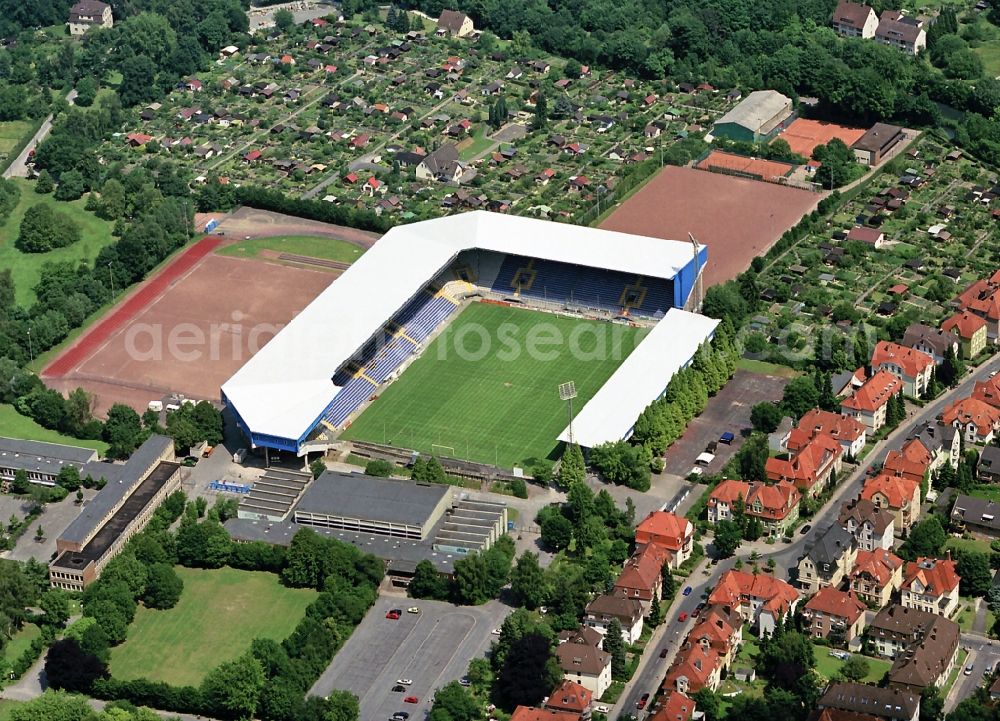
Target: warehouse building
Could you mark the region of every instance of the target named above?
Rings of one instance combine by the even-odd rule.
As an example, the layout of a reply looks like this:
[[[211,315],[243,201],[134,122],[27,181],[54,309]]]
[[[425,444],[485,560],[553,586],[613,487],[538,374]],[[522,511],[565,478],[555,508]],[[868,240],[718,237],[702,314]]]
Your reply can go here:
[[[896,145],[906,139],[902,127],[883,123],[876,123],[861,137],[851,147],[858,162],[868,166],[874,166],[881,162]]]
[[[767,141],[775,135],[793,119],[792,100],[775,90],[754,91],[716,122],[713,128],[713,136],[751,143]]]
[[[16,471],[23,470],[27,473],[29,482],[54,487],[58,475],[63,467],[69,465],[74,467],[84,475],[83,469],[86,464],[97,461],[98,455],[95,450],[73,446],[34,441],[0,437],[0,483],[7,483],[13,480]]]
[[[300,498],[312,479],[311,474],[299,471],[269,467],[263,475],[254,482],[249,493],[241,499],[238,509],[238,518],[258,520],[281,521],[286,519],[296,501]]]
[[[455,561],[470,553],[488,550],[509,527],[506,504],[469,498],[463,493],[456,497],[450,486],[327,471],[311,484],[287,520],[273,522],[265,519],[235,518],[225,522],[225,528],[236,542],[262,541],[276,545],[288,546],[299,529],[308,528],[321,535],[351,544],[386,561],[387,574],[394,585],[406,587],[420,561],[429,560],[440,573],[451,574]]]
[[[51,586],[79,592],[99,577],[106,564],[119,553],[126,543],[146,526],[159,504],[181,484],[180,464],[175,462],[173,439],[160,435],[153,435],[123,464],[93,463],[86,468],[96,478],[105,478],[106,484],[59,537],[56,544],[59,555],[49,566]]]

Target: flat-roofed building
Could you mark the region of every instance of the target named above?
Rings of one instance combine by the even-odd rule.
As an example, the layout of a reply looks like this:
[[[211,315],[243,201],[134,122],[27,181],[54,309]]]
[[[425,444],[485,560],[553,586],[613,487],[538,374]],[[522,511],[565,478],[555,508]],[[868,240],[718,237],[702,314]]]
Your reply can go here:
[[[59,554],[49,567],[51,586],[67,590],[80,591],[99,577],[106,564],[119,553],[126,543],[146,526],[159,504],[181,484],[181,465],[175,461],[173,439],[160,435],[153,435],[123,464],[89,463],[85,469],[96,478],[104,478],[106,483],[99,493],[84,507],[81,513],[57,539],[56,546]]]
[[[901,127],[884,123],[876,123],[859,139],[851,146],[858,161],[869,166],[874,166],[881,162],[896,144],[905,139],[905,135]]]
[[[67,465],[72,466],[82,473],[86,464],[97,461],[98,453],[91,449],[73,446],[28,440],[0,437],[0,482],[13,481],[16,470],[24,470],[27,474],[29,482],[49,486],[55,485],[59,472]]]

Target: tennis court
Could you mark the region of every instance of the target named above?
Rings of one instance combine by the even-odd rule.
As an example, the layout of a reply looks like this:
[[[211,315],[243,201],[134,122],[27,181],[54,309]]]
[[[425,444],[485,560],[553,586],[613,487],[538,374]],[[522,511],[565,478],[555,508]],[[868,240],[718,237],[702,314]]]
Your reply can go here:
[[[773,182],[790,175],[795,169],[794,165],[787,163],[733,154],[715,150],[696,166],[700,169]]]
[[[839,138],[849,147],[862,137],[866,131],[862,129],[845,126],[834,123],[809,119],[797,118],[778,136],[788,142],[792,151],[807,158],[811,157],[815,146],[828,144],[833,138]]]

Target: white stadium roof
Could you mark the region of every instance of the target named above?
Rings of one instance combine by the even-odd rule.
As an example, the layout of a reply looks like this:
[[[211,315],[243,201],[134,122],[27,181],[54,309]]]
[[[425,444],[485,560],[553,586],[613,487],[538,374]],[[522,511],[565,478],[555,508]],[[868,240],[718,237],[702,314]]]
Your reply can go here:
[[[315,299],[221,387],[224,394],[253,433],[297,440],[306,434],[338,390],[331,380],[338,369],[463,249],[480,249],[668,279],[672,279],[693,259],[692,244],[483,211],[476,211],[394,227]]]
[[[591,448],[602,443],[617,441],[628,436],[637,418],[650,402],[662,394],[673,375],[691,361],[702,343],[712,336],[719,321],[705,316],[677,309],[671,309],[638,345],[573,420],[573,441],[581,446]],[[569,442],[569,426],[559,435],[559,440]]]

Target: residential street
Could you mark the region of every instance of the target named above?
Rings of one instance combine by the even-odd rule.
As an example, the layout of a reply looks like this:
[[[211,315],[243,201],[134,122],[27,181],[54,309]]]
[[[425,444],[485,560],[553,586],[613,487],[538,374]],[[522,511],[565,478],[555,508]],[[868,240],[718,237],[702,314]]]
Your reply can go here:
[[[870,468],[880,465],[888,450],[899,448],[915,427],[929,421],[933,422],[948,403],[957,398],[970,394],[975,382],[987,379],[993,371],[1000,370],[1000,355],[989,360],[964,379],[959,385],[917,411],[884,440],[875,446],[862,463],[852,470],[837,488],[828,502],[809,522],[811,529],[805,534],[797,534],[791,543],[744,543],[737,552],[745,561],[754,550],[759,553],[761,567],[770,559],[775,560],[777,577],[791,580],[790,574],[803,554],[820,535],[836,522],[843,502],[856,497]],[[679,584],[681,590],[688,584],[694,589],[688,597],[678,594],[666,615],[664,623],[656,630],[634,675],[610,713],[608,718],[615,718],[622,713],[632,713],[642,720],[650,710],[638,711],[635,706],[644,693],[655,694],[683,639],[694,623],[690,613],[714,585],[721,574],[733,566],[736,558],[729,558],[713,566],[705,563],[695,569],[686,581]],[[980,683],[987,664],[993,667],[1000,659],[1000,642],[993,642],[979,634],[962,634],[962,645],[972,651],[967,664],[975,664],[971,676],[960,675],[948,699],[946,710],[965,697]],[[688,613],[688,619],[682,624],[677,621],[682,612]],[[658,654],[665,645],[668,649],[667,657],[661,659]],[[690,494],[696,499],[700,487]]]

